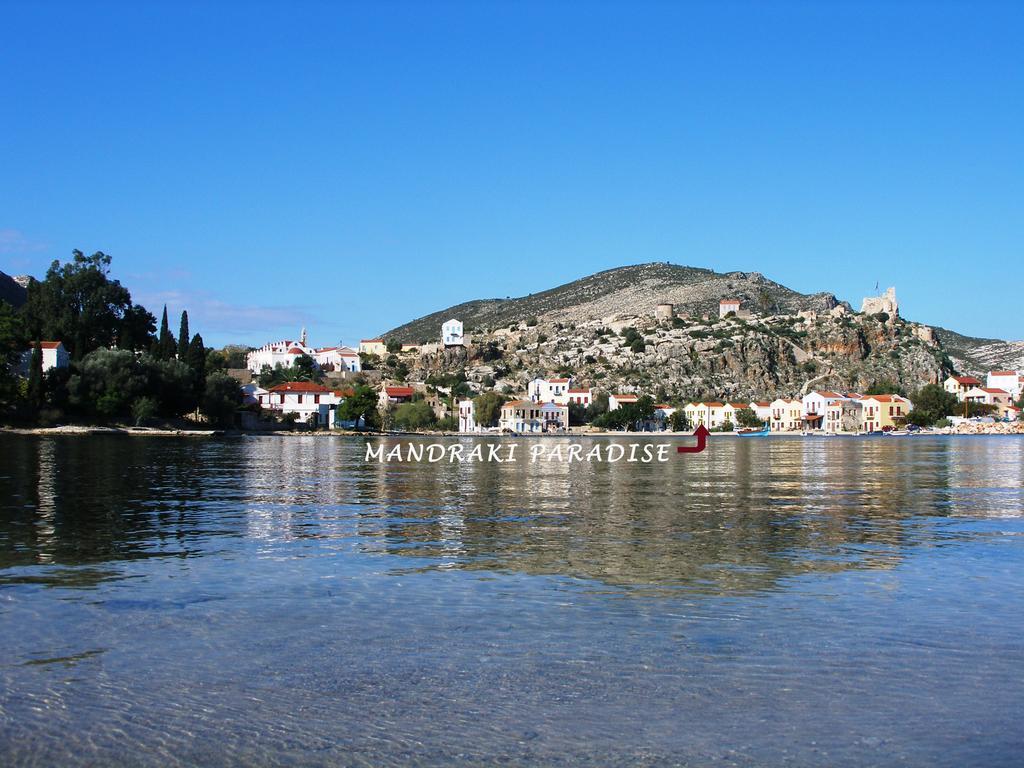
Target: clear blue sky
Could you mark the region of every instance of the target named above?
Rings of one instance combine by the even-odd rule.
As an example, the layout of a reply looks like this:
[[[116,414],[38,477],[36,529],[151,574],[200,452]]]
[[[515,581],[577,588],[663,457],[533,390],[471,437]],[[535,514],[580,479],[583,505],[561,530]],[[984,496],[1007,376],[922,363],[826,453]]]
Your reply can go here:
[[[175,314],[184,306],[208,343],[259,342],[296,334],[305,323],[315,343],[357,340],[465,299],[533,293],[610,266],[663,260],[724,270],[759,271],[799,291],[829,290],[856,304],[879,283],[897,285],[904,316],[978,335],[1021,339],[1024,268],[1024,2],[570,3],[47,3],[0,3],[0,270],[39,275],[74,248],[111,253],[116,275],[157,315],[165,299]]]

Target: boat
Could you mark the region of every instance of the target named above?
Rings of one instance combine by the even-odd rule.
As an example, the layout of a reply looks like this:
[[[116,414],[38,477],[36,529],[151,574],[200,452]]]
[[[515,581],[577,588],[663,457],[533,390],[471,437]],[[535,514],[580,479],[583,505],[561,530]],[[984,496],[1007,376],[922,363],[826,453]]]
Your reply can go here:
[[[737,431],[737,435],[741,437],[757,437],[766,436],[770,434],[769,426],[766,424],[759,430],[750,429]]]

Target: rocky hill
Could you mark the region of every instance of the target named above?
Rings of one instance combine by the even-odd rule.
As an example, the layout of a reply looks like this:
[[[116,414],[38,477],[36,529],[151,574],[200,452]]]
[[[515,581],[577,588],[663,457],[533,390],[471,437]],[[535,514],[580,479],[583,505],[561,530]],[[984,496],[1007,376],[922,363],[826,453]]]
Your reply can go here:
[[[26,289],[6,273],[0,272],[0,300],[5,301],[16,307],[22,306],[26,299]]]
[[[649,263],[604,271],[543,292],[513,299],[487,299],[471,301],[416,319],[385,334],[402,342],[422,342],[435,340],[442,322],[453,317],[461,320],[468,333],[505,327],[532,319],[562,323],[585,322],[620,312],[626,308],[638,314],[653,313],[656,305],[665,302],[674,304],[680,313],[717,315],[719,299],[728,297],[741,298],[745,306],[769,312],[795,312],[799,310],[827,311],[840,304],[834,295],[827,293],[804,295],[769,280],[759,273],[717,273],[712,270],[661,263]]]
[[[433,342],[443,321],[453,317],[462,320],[472,343],[467,348],[441,349],[432,344],[420,352],[399,355],[413,380],[460,371],[479,388],[494,386],[518,393],[533,375],[571,375],[582,385],[610,391],[646,391],[665,399],[763,399],[779,396],[798,396],[812,387],[855,391],[892,383],[909,392],[957,371],[979,373],[993,367],[1024,367],[1024,342],[975,339],[882,313],[860,314],[830,293],[801,294],[755,273],[717,273],[711,270],[658,263],[611,269],[541,293],[518,298],[477,300],[436,312],[382,335],[405,342]],[[718,318],[718,303],[721,298],[740,298],[743,316]],[[658,304],[673,304],[672,317],[655,316]]]

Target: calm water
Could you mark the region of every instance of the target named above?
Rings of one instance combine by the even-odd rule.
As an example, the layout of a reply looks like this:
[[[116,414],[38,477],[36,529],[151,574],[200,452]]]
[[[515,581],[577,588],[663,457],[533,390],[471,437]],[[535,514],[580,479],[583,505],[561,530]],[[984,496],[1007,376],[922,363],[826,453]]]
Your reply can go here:
[[[0,438],[0,765],[595,765],[1021,765],[1024,755],[1024,438],[715,439],[706,453],[655,465],[366,465],[363,440],[265,437],[218,441],[105,437]]]

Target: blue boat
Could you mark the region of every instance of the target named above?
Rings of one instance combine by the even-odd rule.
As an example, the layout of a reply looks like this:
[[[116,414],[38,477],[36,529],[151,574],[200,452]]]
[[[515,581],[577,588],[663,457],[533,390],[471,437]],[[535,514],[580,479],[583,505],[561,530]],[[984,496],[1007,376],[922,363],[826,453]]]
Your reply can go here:
[[[737,432],[737,435],[741,437],[762,437],[770,434],[770,430],[769,426],[766,422],[760,430],[752,431],[743,431]]]

